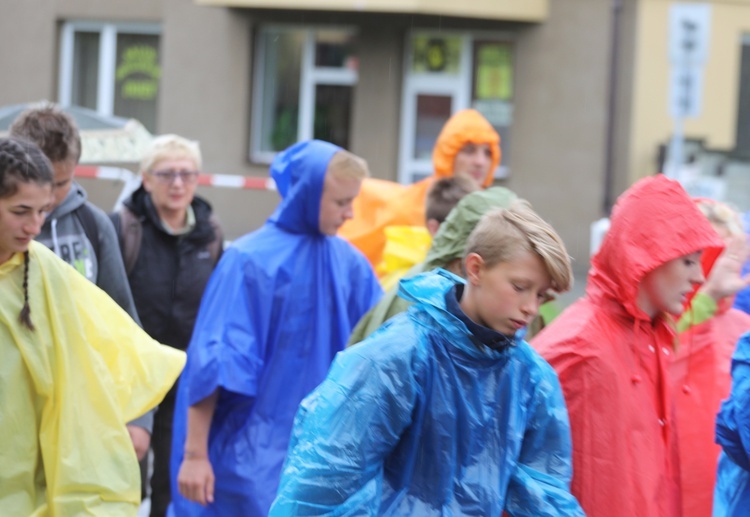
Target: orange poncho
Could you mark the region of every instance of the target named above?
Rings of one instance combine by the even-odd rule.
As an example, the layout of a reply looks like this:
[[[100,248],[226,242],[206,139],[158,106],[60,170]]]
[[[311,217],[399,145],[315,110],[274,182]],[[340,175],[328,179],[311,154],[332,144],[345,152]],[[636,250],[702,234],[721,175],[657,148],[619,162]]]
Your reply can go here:
[[[433,153],[434,175],[411,185],[402,185],[395,182],[377,179],[367,179],[363,181],[359,196],[355,199],[353,209],[354,217],[343,225],[338,235],[347,240],[365,254],[373,267],[380,263],[386,240],[384,229],[392,225],[420,226],[425,224],[425,200],[427,191],[435,178],[452,177],[455,156],[466,143],[489,144],[492,152],[492,165],[482,186],[489,186],[492,182],[494,171],[500,163],[501,156],[499,135],[485,118],[476,110],[470,109],[457,112],[446,123],[437,139]]]

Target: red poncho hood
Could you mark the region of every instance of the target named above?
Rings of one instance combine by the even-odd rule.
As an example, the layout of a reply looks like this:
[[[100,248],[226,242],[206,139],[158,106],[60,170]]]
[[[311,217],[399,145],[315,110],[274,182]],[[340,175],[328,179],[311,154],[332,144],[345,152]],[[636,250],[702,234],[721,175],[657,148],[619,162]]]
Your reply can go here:
[[[595,302],[607,299],[618,301],[632,317],[641,320],[650,317],[636,305],[639,286],[645,275],[666,262],[700,250],[708,250],[712,255],[725,245],[679,183],[662,175],[658,175],[641,180],[619,198],[613,210],[610,227],[599,251],[593,258],[586,294]]]

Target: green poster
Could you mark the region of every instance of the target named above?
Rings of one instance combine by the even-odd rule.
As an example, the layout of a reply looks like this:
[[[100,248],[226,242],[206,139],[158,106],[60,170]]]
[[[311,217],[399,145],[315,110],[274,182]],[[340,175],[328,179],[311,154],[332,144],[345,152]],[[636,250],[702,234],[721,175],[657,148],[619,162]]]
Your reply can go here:
[[[154,46],[143,44],[137,44],[126,48],[121,52],[116,72],[116,79],[120,85],[122,98],[150,101],[156,99],[161,72],[158,60],[157,50]]]
[[[475,99],[493,99],[510,100],[513,93],[513,78],[510,45],[498,43],[485,43],[479,47],[476,54],[475,73]]]

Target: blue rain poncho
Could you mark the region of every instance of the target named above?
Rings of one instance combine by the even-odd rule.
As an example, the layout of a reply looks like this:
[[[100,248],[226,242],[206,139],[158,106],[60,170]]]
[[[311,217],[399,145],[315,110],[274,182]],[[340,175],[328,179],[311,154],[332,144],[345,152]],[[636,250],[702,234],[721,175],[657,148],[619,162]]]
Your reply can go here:
[[[499,517],[504,509],[512,516],[574,516],[583,514],[575,498],[568,492],[571,475],[571,442],[567,413],[559,384],[552,368],[521,339],[500,351],[476,345],[465,324],[446,309],[445,296],[461,279],[441,270],[401,281],[401,295],[417,305],[390,320],[369,338],[338,355],[326,380],[301,403],[279,489],[270,516],[302,515],[467,515]]]
[[[722,446],[723,452],[720,457],[714,496],[713,516],[724,517],[747,516],[750,508],[750,333],[746,333],[740,340],[732,360],[732,387],[730,397],[723,402],[716,423],[716,443]]]
[[[364,256],[341,238],[322,235],[317,228],[327,163],[340,148],[331,144],[315,141],[300,143],[277,156],[270,171],[284,200],[262,228],[239,239],[225,251],[206,288],[188,353],[188,363],[177,392],[171,466],[172,488],[172,515],[265,516],[276,493],[281,470],[286,455],[294,416],[301,400],[323,380],[336,353],[343,349],[354,325],[383,295],[374,273]],[[221,388],[210,430],[209,457],[216,479],[214,503],[204,507],[180,497],[175,481],[183,458],[188,408]]]

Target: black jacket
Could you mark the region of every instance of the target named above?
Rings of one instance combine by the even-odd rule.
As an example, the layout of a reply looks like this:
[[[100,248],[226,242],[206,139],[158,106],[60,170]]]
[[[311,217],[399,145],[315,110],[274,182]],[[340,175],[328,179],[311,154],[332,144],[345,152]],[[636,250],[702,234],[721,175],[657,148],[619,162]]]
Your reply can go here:
[[[217,234],[209,219],[212,212],[211,206],[204,200],[195,196],[191,205],[195,214],[195,227],[190,233],[177,236],[166,233],[149,194],[141,187],[123,204],[142,221],[142,239],[137,259],[128,277],[134,301],[144,329],[157,341],[182,350],[186,349],[190,340],[203,292],[215,265],[207,246],[214,240],[223,236]],[[116,228],[120,229],[120,225],[115,221]]]

